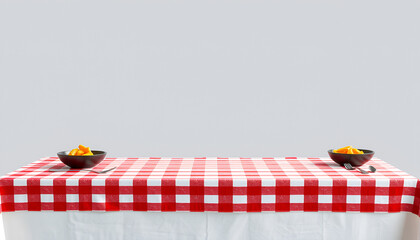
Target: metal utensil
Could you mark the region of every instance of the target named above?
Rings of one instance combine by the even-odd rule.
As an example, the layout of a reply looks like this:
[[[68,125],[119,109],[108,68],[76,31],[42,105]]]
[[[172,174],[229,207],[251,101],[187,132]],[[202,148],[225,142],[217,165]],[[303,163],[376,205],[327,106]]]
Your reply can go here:
[[[358,167],[355,168],[357,169],[363,174],[368,174],[370,173]]]
[[[352,164],[346,163],[344,163],[344,167],[348,170],[353,170],[354,168],[350,165]]]
[[[369,168],[369,170],[373,173],[374,173],[378,170],[376,168],[370,165]]]
[[[360,173],[364,174],[368,174],[370,173],[358,167],[354,168],[350,163],[344,163],[345,168],[348,170],[352,170],[356,169],[360,171]]]
[[[112,168],[99,171],[88,169],[73,170],[71,169],[66,170],[60,169],[49,169],[49,171],[54,172],[67,172],[82,171],[86,171],[93,172],[98,174],[102,174],[113,170],[117,168],[118,167],[114,167]]]

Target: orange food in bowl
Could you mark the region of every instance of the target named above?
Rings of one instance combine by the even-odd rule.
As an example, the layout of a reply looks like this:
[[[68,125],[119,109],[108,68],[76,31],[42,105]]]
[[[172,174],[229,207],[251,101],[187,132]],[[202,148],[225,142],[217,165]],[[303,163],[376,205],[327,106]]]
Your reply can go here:
[[[364,154],[364,152],[355,148],[352,147],[352,146],[349,146],[345,147],[333,150],[334,153],[351,154]]]
[[[79,149],[74,149],[70,151],[68,155],[75,156],[78,150]]]
[[[82,145],[79,145],[79,147],[75,149],[72,149],[69,153],[68,155],[73,156],[88,156],[93,155],[93,154],[90,149],[89,147],[86,147]]]

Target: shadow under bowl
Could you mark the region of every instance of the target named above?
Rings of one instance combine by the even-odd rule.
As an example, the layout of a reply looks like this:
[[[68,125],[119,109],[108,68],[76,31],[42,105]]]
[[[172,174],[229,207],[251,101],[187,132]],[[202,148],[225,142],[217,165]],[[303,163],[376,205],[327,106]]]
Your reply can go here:
[[[57,153],[58,156],[61,161],[68,166],[72,168],[89,168],[93,167],[97,165],[102,161],[103,161],[106,155],[106,151],[92,150],[93,155],[87,156],[72,156],[68,155],[69,151],[62,151]]]
[[[344,163],[349,163],[353,166],[360,166],[371,160],[375,152],[371,150],[363,149],[357,149],[364,152],[364,154],[351,154],[335,153],[334,154],[333,149],[328,150],[328,152],[331,159],[335,162],[341,165],[344,165]]]

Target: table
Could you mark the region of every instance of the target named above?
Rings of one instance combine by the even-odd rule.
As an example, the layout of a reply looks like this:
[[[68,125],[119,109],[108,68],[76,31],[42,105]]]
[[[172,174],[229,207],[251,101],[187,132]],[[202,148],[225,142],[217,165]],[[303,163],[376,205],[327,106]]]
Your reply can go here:
[[[420,181],[414,177],[377,158],[372,159],[369,163],[379,169],[375,174],[363,175],[356,171],[348,171],[328,158],[107,158],[94,169],[99,170],[117,166],[116,170],[103,175],[83,171],[73,172],[49,172],[50,168],[67,169],[55,156],[39,160],[0,178],[1,207],[7,239],[19,239],[16,233],[18,229],[27,237],[33,236],[48,224],[50,234],[56,229],[66,230],[69,223],[73,224],[74,239],[86,239],[99,228],[121,234],[125,234],[123,239],[135,239],[143,234],[144,239],[217,239],[221,236],[226,236],[230,239],[259,239],[263,236],[267,239],[336,239],[340,234],[342,239],[363,239],[361,234],[366,232],[370,239],[420,239],[419,229]],[[112,233],[108,232],[103,239],[111,239]],[[360,235],[354,238],[356,233],[349,233],[349,228]],[[48,235],[44,236],[41,232],[42,239],[48,239]],[[87,222],[91,228],[83,228]]]

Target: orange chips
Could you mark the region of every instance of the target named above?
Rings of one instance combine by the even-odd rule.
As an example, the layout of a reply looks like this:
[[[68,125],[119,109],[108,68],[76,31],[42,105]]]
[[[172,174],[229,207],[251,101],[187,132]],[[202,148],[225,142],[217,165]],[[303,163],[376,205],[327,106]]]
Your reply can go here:
[[[334,153],[353,154],[364,154],[364,152],[352,147],[353,146],[348,146],[346,147],[345,147],[333,150]]]
[[[79,147],[70,151],[69,154],[69,155],[74,156],[86,156],[93,155],[93,153],[91,151],[89,147],[86,147],[82,145],[79,145]]]

